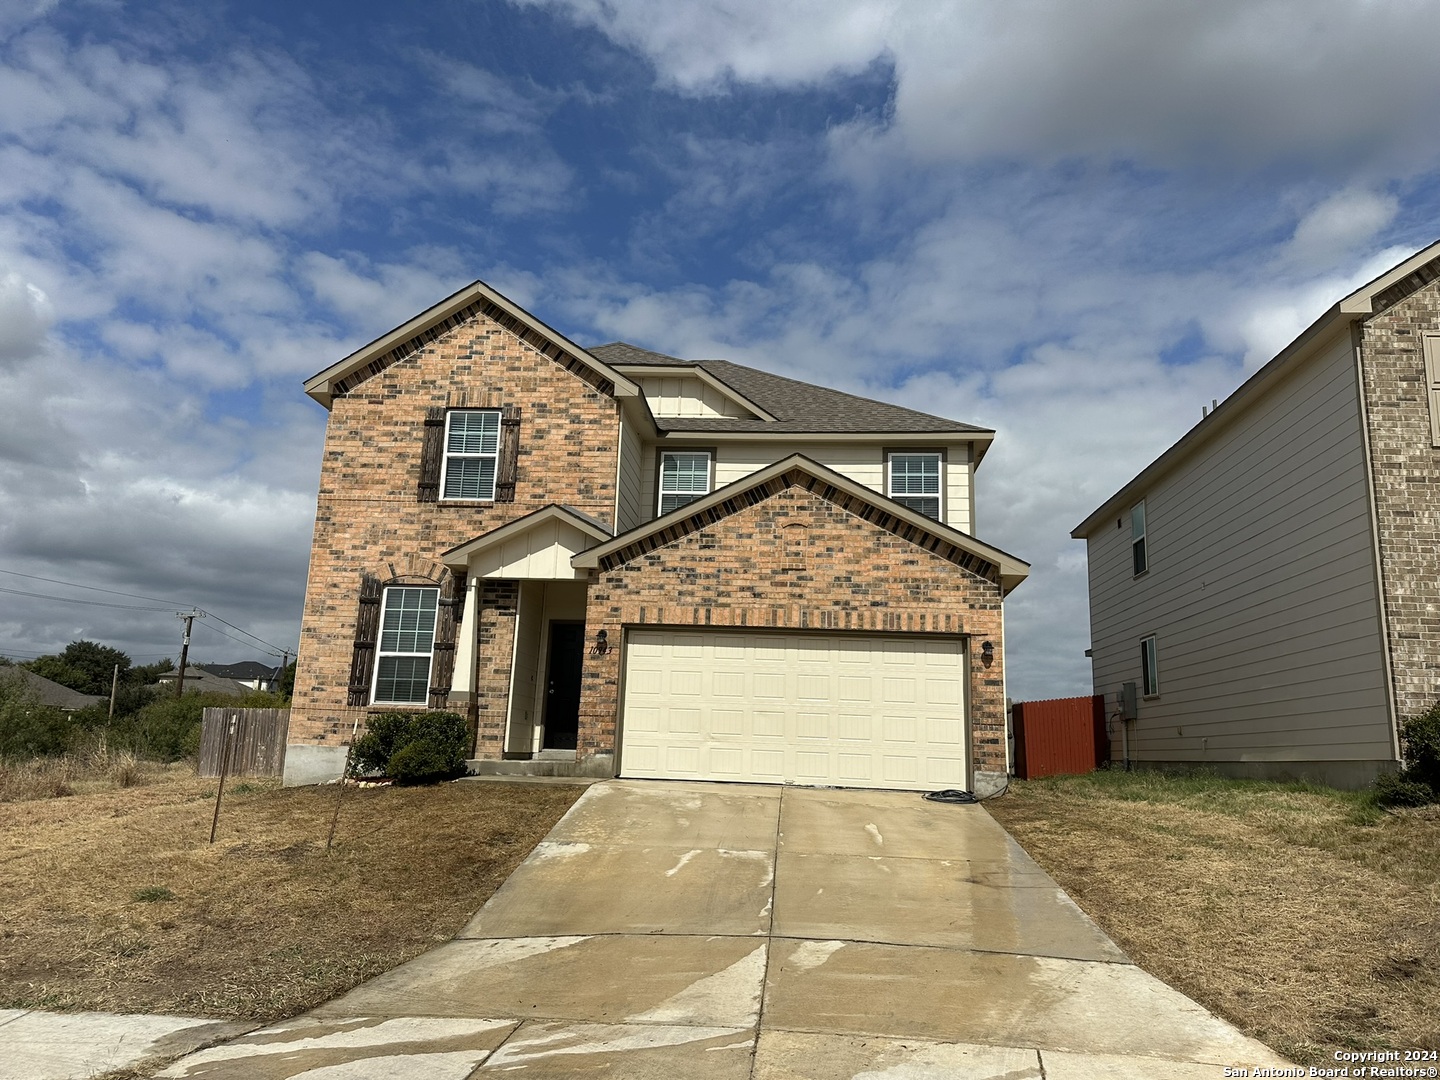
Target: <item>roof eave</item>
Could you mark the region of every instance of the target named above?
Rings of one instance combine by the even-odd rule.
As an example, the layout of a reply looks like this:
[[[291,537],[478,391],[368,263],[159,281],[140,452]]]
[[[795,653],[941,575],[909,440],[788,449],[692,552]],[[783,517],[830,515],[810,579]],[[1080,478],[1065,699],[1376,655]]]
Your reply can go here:
[[[1030,567],[1028,563],[946,524],[924,516],[825,466],[802,454],[797,453],[750,474],[668,514],[658,517],[573,557],[571,565],[578,569],[597,569],[601,559],[648,535],[733,498],[737,494],[797,467],[851,495],[883,506],[886,511],[920,529],[938,534],[960,547],[996,565],[1001,577],[1002,593],[1006,594],[1027,577]]]
[[[1308,356],[1319,342],[1359,318],[1361,313],[1343,310],[1343,302],[1333,306],[1318,318],[1278,354],[1258,370],[1216,408],[1096,509],[1070,532],[1073,539],[1085,539],[1118,509],[1126,507],[1141,493],[1178,467],[1234,421],[1256,398],[1264,393],[1296,364]]]
[[[328,409],[333,401],[333,383],[401,344],[419,335],[479,298],[488,300],[531,329],[549,339],[613,384],[616,398],[643,396],[637,384],[576,344],[482,281],[477,280],[308,379],[304,383],[305,393]]]

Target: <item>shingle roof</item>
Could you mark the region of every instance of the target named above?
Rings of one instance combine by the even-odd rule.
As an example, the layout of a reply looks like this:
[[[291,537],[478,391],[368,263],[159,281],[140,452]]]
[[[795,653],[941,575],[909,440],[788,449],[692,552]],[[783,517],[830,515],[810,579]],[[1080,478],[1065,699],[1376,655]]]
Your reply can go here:
[[[29,692],[33,693],[41,704],[58,708],[65,711],[78,710],[108,699],[103,697],[84,694],[16,665],[5,664],[0,666],[0,679],[14,678],[20,681]]]
[[[691,361],[644,350],[621,341],[591,348],[587,351],[604,363],[615,366],[638,365],[699,367],[777,418],[773,421],[711,417],[662,417],[655,421],[662,432],[876,433],[992,433],[992,429],[967,424],[789,378],[723,360]]]

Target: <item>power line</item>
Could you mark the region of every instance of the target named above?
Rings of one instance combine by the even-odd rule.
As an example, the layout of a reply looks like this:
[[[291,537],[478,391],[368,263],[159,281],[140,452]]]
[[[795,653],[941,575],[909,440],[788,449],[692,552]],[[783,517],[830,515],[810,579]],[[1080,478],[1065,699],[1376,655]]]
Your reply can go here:
[[[205,613],[208,617],[224,624],[241,633],[258,641],[272,649],[277,650],[284,651],[284,647],[276,645],[245,630],[221,618],[206,609]]]
[[[76,588],[132,598],[151,600],[169,606],[184,606],[177,602],[166,599],[84,585],[57,579],[52,579],[0,568],[0,573]]]
[[[198,625],[208,628],[224,637],[253,649],[254,647],[250,642],[242,641],[242,640],[224,632],[212,625],[203,622]],[[282,655],[280,651],[270,652],[267,650],[256,650],[266,652],[267,655],[278,656]],[[218,618],[207,612],[206,614],[213,618]],[[227,622],[226,625],[230,625]],[[262,640],[261,638],[256,640]]]
[[[142,607],[134,605],[124,605],[112,603],[28,592],[0,587],[0,592],[28,597],[37,598],[88,606],[97,606],[115,609],[157,612],[167,610],[163,608]]]
[[[0,573],[113,595],[156,601],[169,607],[186,606],[175,601],[97,587],[56,579],[27,574],[16,571],[0,568]],[[164,609],[145,608],[129,605],[122,605],[0,588],[0,592],[36,598],[55,600],[68,603],[131,610],[159,611]],[[207,616],[276,651],[276,655],[293,651],[268,641],[227,621],[210,611],[204,611]],[[240,641],[239,643],[254,647],[248,642]]]

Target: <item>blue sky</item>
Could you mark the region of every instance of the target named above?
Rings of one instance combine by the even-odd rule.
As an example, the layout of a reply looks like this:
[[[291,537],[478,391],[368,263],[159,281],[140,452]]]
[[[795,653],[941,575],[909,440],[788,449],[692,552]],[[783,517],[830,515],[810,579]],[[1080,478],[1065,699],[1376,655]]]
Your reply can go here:
[[[978,479],[978,535],[1033,562],[1033,575],[1007,605],[1010,693],[1020,699],[1088,691],[1085,553],[1068,530],[1347,290],[1440,235],[1439,6],[1414,0],[1227,0],[1166,6],[1149,0],[805,0],[441,2],[424,5],[11,1],[0,3],[0,570],[0,588],[154,608],[130,611],[0,592],[0,654],[31,656],[89,636],[147,659],[176,653],[175,605],[199,605],[279,646],[296,642],[324,420],[300,381],[479,276],[582,344],[620,339],[681,356],[726,358],[999,429]],[[201,624],[193,655],[218,662],[264,657]],[[35,576],[160,598],[163,604],[73,590]]]

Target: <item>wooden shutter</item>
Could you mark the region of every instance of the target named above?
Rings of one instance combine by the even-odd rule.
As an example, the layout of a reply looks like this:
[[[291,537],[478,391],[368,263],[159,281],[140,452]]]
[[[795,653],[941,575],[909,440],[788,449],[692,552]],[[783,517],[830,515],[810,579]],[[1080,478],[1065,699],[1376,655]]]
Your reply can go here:
[[[381,600],[381,587],[379,579],[369,574],[362,574],[356,628],[348,690],[347,704],[353,708],[368,705],[378,637]]]
[[[446,409],[437,405],[428,409],[424,421],[420,476],[418,488],[418,502],[438,502],[443,455]]]
[[[447,573],[442,584],[439,598],[433,648],[429,694],[429,706],[434,709],[443,709],[446,705],[451,686],[454,668],[456,633],[460,611],[464,601],[464,576]]]
[[[495,498],[497,502],[513,502],[515,498],[518,467],[519,436],[522,412],[518,406],[508,405],[501,408],[501,427]]]
[[[1423,343],[1427,396],[1429,406],[1432,441],[1432,446],[1440,446],[1440,334],[1426,334],[1423,338]]]

